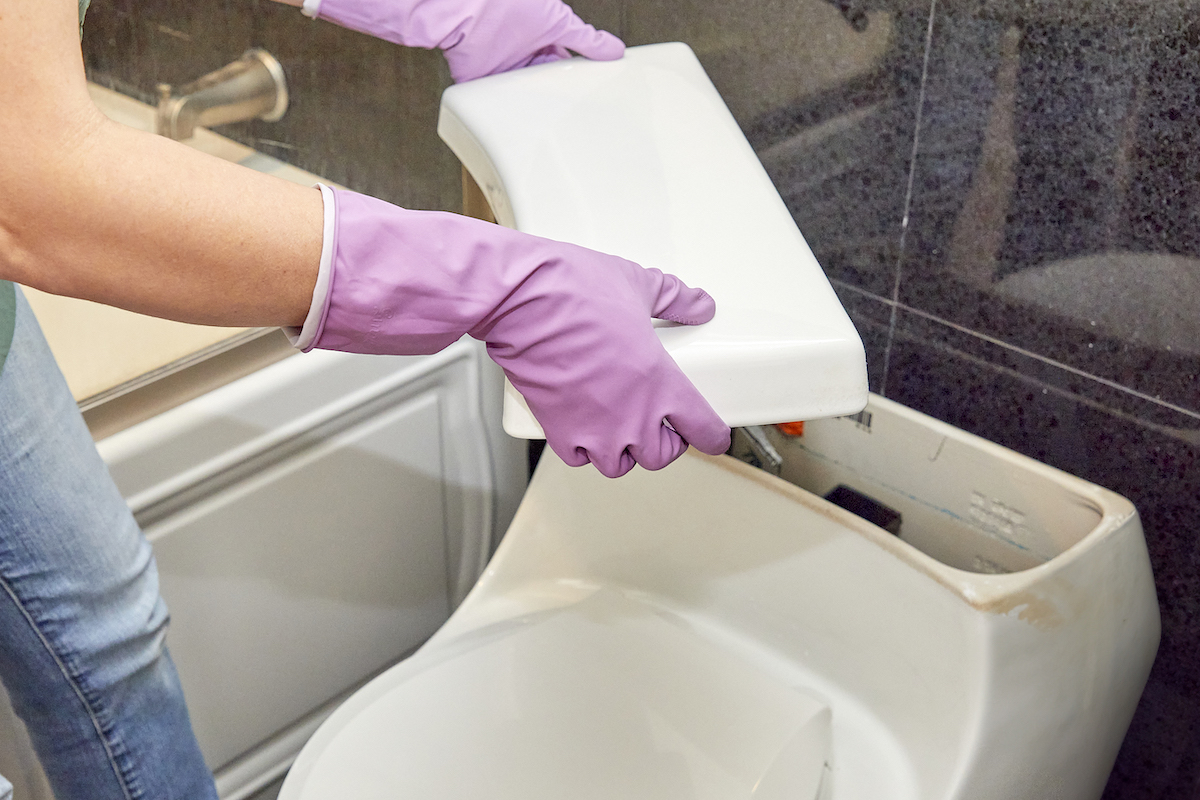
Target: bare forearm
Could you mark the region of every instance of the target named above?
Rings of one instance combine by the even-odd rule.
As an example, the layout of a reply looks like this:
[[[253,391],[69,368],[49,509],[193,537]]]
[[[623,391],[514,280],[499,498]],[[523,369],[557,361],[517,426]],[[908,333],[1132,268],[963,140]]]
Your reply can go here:
[[[0,86],[0,279],[15,280],[51,292],[85,298],[149,314],[191,322],[228,325],[297,325],[306,315],[320,258],[322,210],[319,192],[256,173],[163,138],[125,128],[102,117],[87,97],[72,12],[75,3],[14,4],[0,0],[0,62],[12,77]]]
[[[26,201],[8,264],[0,264],[0,275],[55,293],[84,298],[148,314],[191,322],[226,325],[298,325],[307,313],[320,256],[322,209],[319,192],[290,184],[205,155],[165,139],[127,129],[105,120],[56,170],[40,170],[41,189]]]

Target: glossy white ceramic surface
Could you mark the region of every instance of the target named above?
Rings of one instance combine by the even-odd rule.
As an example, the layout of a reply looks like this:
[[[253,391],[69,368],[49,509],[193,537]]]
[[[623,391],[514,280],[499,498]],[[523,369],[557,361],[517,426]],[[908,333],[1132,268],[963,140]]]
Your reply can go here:
[[[482,187],[500,223],[530,233],[610,252],[678,275],[691,285],[705,288],[717,301],[717,318],[702,327],[660,327],[658,332],[667,349],[727,423],[734,426],[824,417],[856,411],[866,403],[867,386],[863,345],[796,225],[738,126],[689,47],[676,43],[630,48],[620,62],[593,62],[575,58],[453,86],[444,93],[438,131]],[[536,439],[542,432],[511,386],[506,398],[505,429],[513,435]]]
[[[409,678],[384,693],[344,728],[306,784],[303,797],[371,798],[424,797],[451,800],[560,800],[564,798],[643,798],[647,800],[723,800],[740,796],[757,800],[815,800],[829,751],[830,715],[826,705],[707,643],[682,620],[608,589],[565,608],[538,612],[474,632],[449,649],[409,663]]]
[[[865,490],[887,489],[910,501],[899,538],[808,492],[730,458],[689,454],[659,473],[638,469],[616,482],[588,470],[570,469],[547,452],[505,539],[469,598],[418,654],[366,685],[323,725],[293,766],[280,800],[458,795],[441,790],[468,780],[457,774],[493,766],[492,753],[565,747],[558,738],[594,743],[598,727],[619,720],[626,736],[645,738],[658,719],[683,719],[717,762],[756,765],[803,712],[772,704],[790,688],[831,710],[828,764],[819,800],[1098,800],[1152,663],[1159,632],[1157,601],[1140,524],[1132,504],[1117,495],[880,398],[872,398],[870,433],[848,418],[815,422],[811,459],[841,471]],[[1007,546],[1050,539],[1044,563],[1007,574],[973,574],[929,554],[942,551],[955,561],[997,531],[988,519],[969,516],[978,489],[1026,515],[1028,539],[1003,534]],[[690,794],[657,794],[648,781],[627,792],[624,779],[664,780],[689,762],[664,758],[647,771],[654,746],[597,750],[595,758],[610,756],[608,783],[559,777],[557,798],[713,797],[697,784]],[[572,680],[591,663],[630,668],[633,661],[642,699],[603,694]],[[540,782],[548,773],[520,760],[521,777],[499,771],[506,782],[476,796],[548,796]],[[553,717],[550,728],[498,724],[535,714],[548,701],[579,712]],[[487,721],[485,743],[448,741],[442,726]],[[705,735],[736,715],[730,708],[742,708],[751,754],[737,736]],[[753,798],[743,782],[730,781],[720,798]],[[882,448],[893,471],[880,476],[868,455]],[[436,788],[407,794],[411,770]],[[421,737],[442,741],[453,753],[433,756]],[[937,516],[958,517],[953,525],[936,525]]]

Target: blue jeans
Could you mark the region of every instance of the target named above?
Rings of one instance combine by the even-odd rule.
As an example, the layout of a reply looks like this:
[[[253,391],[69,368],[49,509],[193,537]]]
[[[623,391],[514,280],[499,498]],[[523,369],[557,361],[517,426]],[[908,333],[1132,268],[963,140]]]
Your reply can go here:
[[[217,795],[191,729],[177,675],[164,645],[168,619],[151,550],[109,476],[26,301],[18,292],[16,329],[11,351],[0,375],[0,677],[29,733],[58,800],[213,800]],[[0,777],[0,798],[9,797],[11,786]]]

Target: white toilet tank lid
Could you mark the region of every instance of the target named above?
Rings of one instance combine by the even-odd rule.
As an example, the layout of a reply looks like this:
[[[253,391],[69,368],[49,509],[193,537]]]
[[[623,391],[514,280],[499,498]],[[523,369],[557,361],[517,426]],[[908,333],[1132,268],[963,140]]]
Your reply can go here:
[[[686,283],[706,289],[717,302],[717,317],[707,325],[658,327],[660,338],[676,361],[729,426],[739,426],[819,418],[856,412],[867,403],[867,382],[863,344],[790,214],[717,91],[687,44],[671,43],[629,48],[620,61],[596,62],[575,58],[454,85],[443,94],[438,131],[485,192],[499,223],[525,232],[615,254],[679,275]],[[508,386],[503,426],[514,437],[541,438],[542,431],[515,390]]]

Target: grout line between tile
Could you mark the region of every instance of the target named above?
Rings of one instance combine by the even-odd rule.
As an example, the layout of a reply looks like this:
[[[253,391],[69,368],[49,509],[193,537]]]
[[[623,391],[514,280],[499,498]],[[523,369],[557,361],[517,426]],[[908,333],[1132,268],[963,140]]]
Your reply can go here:
[[[923,311],[901,304],[897,304],[904,310],[915,315],[940,324],[1048,365],[1059,368],[1076,376],[1093,381],[1107,387],[1200,421],[1200,413],[1137,390],[1101,376],[1090,373],[1075,367],[1002,340]]]
[[[928,19],[914,127],[914,132],[901,225],[901,230],[892,291],[891,302],[892,306],[884,354],[884,360],[879,395],[886,397],[890,358],[896,324],[907,234],[909,226],[911,205],[914,189],[926,87],[936,12],[937,0],[931,0]]]
[[[1106,387],[1194,419],[1200,420],[1200,412],[1169,402],[1108,379],[1013,344],[930,313],[881,296],[840,280],[829,279],[833,285],[890,306],[891,312],[887,350],[890,350],[896,319],[899,311],[904,311],[1039,362],[1065,371],[1078,377],[1093,381]]]
[[[947,343],[929,343],[935,349],[952,353],[957,357],[978,364],[987,369],[995,371],[1017,380],[1028,382],[1041,386],[1043,394],[1052,393],[1057,396],[1116,417],[1127,422],[1182,440],[1191,444],[1200,444],[1200,439],[1196,436],[1200,432],[1159,423],[1137,414],[1042,380],[1013,368],[1004,366],[956,348]],[[1117,387],[1124,391],[1124,387]]]

